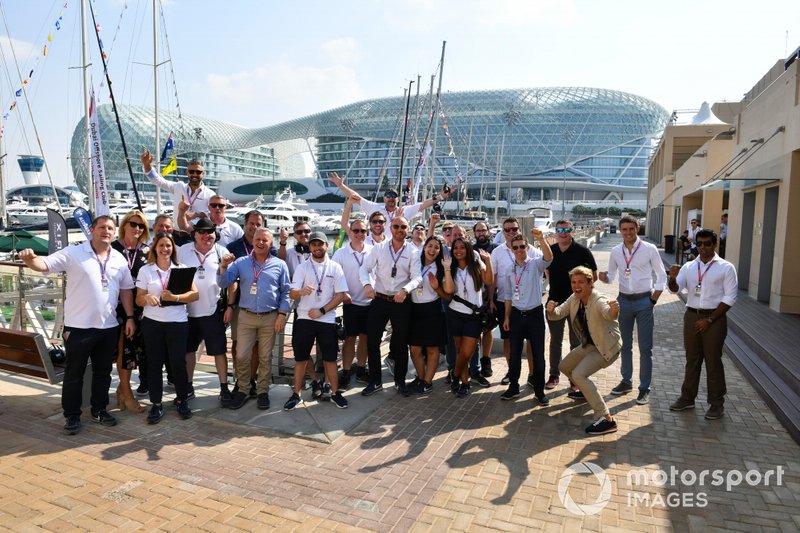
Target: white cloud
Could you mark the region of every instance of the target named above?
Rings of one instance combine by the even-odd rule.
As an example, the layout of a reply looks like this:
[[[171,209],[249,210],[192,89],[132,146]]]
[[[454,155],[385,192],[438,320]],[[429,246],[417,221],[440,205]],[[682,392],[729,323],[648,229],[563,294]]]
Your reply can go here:
[[[224,119],[250,127],[266,126],[350,103],[365,98],[356,77],[355,69],[339,65],[320,68],[279,63],[260,67],[232,74],[209,74],[206,78],[204,87],[207,98],[202,98],[206,106],[210,104],[218,111],[215,115],[224,115]]]
[[[40,55],[43,51],[43,46],[35,45],[29,42],[19,40],[12,37],[10,45],[8,36],[4,35],[0,35],[0,47],[4,59],[12,73],[12,79],[16,79],[16,71],[14,65],[14,56],[20,63],[20,71],[24,71],[27,65],[33,65],[36,57]],[[11,45],[13,46],[13,54],[12,54]]]
[[[325,42],[320,45],[321,50],[333,64],[342,65],[348,65],[356,62],[362,57],[357,48],[357,44],[354,38],[350,37],[343,37],[330,40]]]

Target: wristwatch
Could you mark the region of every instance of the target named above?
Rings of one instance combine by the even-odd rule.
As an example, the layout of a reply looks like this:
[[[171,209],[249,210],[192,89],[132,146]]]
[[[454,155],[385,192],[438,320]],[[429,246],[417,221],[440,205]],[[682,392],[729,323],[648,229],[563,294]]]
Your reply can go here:
[[[322,314],[323,315],[325,315],[327,313],[324,308],[325,307],[320,307],[319,310]]]
[[[713,323],[713,319],[710,315],[708,318],[707,316],[707,320],[709,324],[712,324]]]

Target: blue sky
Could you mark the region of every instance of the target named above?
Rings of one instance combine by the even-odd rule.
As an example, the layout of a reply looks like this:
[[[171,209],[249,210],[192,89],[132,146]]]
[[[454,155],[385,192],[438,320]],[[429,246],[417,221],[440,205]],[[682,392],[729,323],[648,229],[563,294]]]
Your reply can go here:
[[[160,61],[172,60],[160,70],[161,108],[176,109],[175,86],[182,111],[255,127],[277,123],[363,99],[400,95],[411,80],[421,75],[425,89],[438,65],[442,40],[447,40],[443,87],[445,91],[579,85],[622,90],[649,98],[669,109],[697,109],[703,101],[738,101],[775,62],[800,45],[800,1],[767,0],[757,3],[734,0],[649,2],[622,0],[448,0],[260,1],[162,0],[170,55],[161,43]],[[80,65],[80,2],[70,0],[45,58],[41,50],[65,0],[0,0],[9,27],[0,27],[0,43],[5,59],[0,82],[0,97],[5,113],[19,84],[10,54],[9,33],[23,73],[35,68],[28,96],[54,179],[59,184],[70,183],[69,140],[83,113],[79,70],[69,68]],[[99,0],[95,6],[117,99],[121,103],[148,105],[153,103],[152,69],[142,63],[152,63],[151,0]],[[21,100],[4,124],[9,186],[22,184],[16,154],[38,152],[27,108]],[[96,42],[90,33],[91,70],[101,103],[108,102],[107,92],[99,87],[102,76]]]

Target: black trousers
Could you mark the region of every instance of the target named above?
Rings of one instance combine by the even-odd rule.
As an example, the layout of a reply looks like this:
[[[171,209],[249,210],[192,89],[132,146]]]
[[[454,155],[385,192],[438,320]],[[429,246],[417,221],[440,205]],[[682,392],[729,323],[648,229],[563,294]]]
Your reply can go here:
[[[394,373],[395,383],[404,385],[408,367],[408,336],[411,320],[411,298],[407,297],[402,304],[376,298],[371,302],[367,327],[368,331],[368,363],[370,374],[370,381],[374,383],[381,383],[381,361],[380,346],[382,337],[388,322],[392,323],[392,332],[390,344],[390,354],[395,363]]]
[[[188,335],[188,322],[160,322],[147,318],[143,318],[141,324],[148,360],[148,370],[149,398],[152,403],[158,404],[162,403],[163,385],[162,366],[167,357],[171,363],[177,401],[185,401],[188,393],[188,378],[186,368],[186,351]]]
[[[543,307],[539,306],[524,313],[512,307],[509,319],[510,352],[509,371],[509,380],[512,385],[518,385],[521,369],[521,361],[524,344],[526,339],[531,343],[534,365],[533,373],[535,394],[543,394],[545,382],[545,362],[544,358],[545,326]]]
[[[84,375],[88,361],[92,362],[92,389],[90,402],[92,410],[96,412],[106,408],[109,401],[109,389],[111,382],[111,376],[112,366],[117,356],[117,343],[119,332],[119,326],[106,329],[95,329],[65,328],[64,334],[66,357],[66,362],[64,378],[62,385],[62,407],[65,418],[74,415],[81,416],[82,394]]]

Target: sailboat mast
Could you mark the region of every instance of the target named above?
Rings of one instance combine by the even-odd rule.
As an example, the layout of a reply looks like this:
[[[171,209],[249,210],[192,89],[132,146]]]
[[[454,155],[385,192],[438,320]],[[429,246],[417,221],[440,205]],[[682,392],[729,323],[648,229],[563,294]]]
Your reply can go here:
[[[0,228],[6,229],[7,225],[6,208],[6,196],[5,173],[4,169],[6,157],[3,131],[3,122],[2,113],[0,113]]]
[[[438,133],[439,116],[441,92],[443,73],[444,59],[445,55],[446,41],[443,41],[439,67],[439,76],[438,85],[436,93],[435,106],[433,110],[432,122],[433,126],[433,132],[432,149],[430,158],[431,160],[431,171],[430,175],[432,184],[434,184],[436,162],[436,148]],[[446,173],[443,178],[444,184],[447,180]]]
[[[86,0],[81,0],[81,31],[83,94],[84,106],[85,142],[85,151],[86,157],[84,161],[86,166],[87,186],[87,190],[89,198],[89,206],[90,212],[95,213],[95,196],[94,185],[90,162],[90,112],[89,93],[90,89],[88,67],[88,39],[86,9]]]
[[[414,82],[413,80],[409,82],[409,86],[406,94],[406,98],[404,114],[404,119],[401,150],[398,183],[398,194],[401,194],[403,189],[402,185],[403,181],[404,162],[406,155],[406,140],[408,127],[410,99],[411,86]]]
[[[157,0],[153,0],[153,67],[154,89],[154,105],[155,147],[156,160],[154,161],[156,172],[160,173],[161,169],[160,151],[160,138],[159,107],[158,65],[157,27]],[[156,205],[158,214],[162,212],[160,188],[156,186]]]

